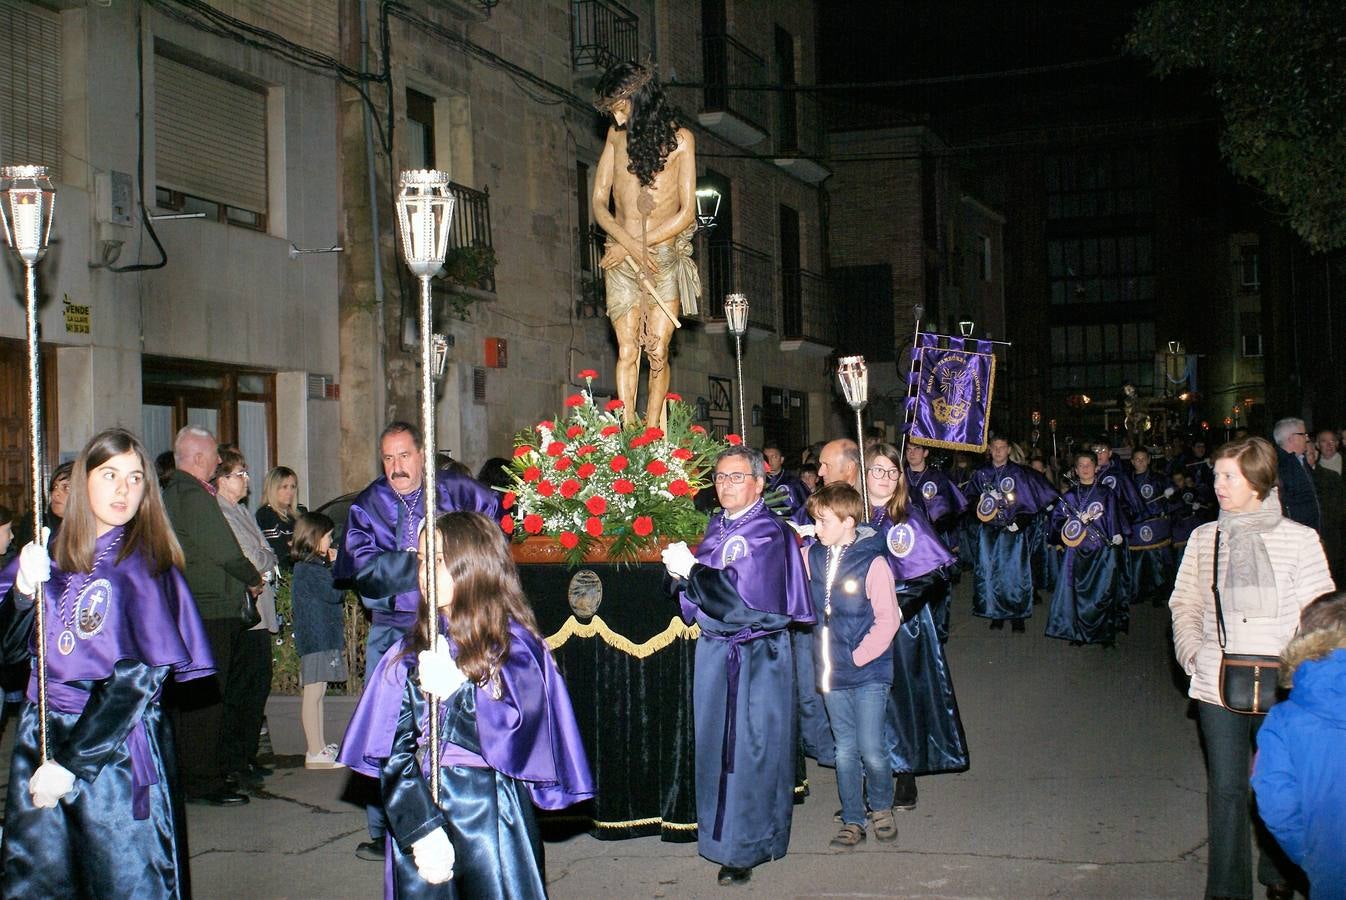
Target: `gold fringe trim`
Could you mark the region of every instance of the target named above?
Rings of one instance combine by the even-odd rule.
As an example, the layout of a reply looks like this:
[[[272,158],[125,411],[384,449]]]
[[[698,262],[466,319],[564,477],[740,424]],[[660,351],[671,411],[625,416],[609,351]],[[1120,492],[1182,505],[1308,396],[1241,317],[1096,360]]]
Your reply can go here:
[[[581,623],[572,615],[559,630],[545,639],[548,645],[554,652],[573,637],[587,639],[598,637],[614,649],[639,659],[647,658],[678,640],[696,640],[701,632],[697,624],[687,625],[677,617],[672,617],[667,628],[642,643],[637,644],[610,629],[600,616],[595,615],[589,623]]]
[[[1134,551],[1146,551],[1164,548],[1172,544],[1171,538],[1166,538],[1161,541],[1152,544],[1144,545],[1129,545],[1128,549]]]

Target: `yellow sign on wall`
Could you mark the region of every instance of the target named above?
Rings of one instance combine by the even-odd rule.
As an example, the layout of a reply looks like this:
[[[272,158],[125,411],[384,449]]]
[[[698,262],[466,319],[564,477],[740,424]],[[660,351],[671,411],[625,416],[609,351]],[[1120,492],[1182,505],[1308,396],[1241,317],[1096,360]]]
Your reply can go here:
[[[71,303],[67,295],[64,299],[64,320],[67,333],[76,334],[89,334],[91,317],[89,305],[79,305]]]

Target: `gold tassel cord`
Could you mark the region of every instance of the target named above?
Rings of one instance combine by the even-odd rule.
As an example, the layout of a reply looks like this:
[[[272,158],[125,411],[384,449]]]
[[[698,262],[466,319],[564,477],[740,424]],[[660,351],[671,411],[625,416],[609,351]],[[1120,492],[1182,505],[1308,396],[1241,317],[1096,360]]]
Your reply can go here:
[[[639,659],[644,659],[665,648],[677,640],[696,640],[701,632],[698,625],[687,625],[676,617],[672,617],[667,628],[643,642],[638,644],[612,630],[600,616],[595,615],[588,623],[581,623],[572,615],[559,630],[545,639],[551,650],[556,651],[572,638],[591,639],[597,637],[614,649]]]

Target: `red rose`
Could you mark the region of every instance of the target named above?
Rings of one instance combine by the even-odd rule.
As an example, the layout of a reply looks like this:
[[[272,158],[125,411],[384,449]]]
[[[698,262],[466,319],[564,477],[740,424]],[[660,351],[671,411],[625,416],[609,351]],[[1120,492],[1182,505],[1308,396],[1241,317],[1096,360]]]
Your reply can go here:
[[[725,438],[728,443],[735,446],[742,445],[743,441],[740,435],[730,433],[732,434],[727,434]]]
[[[692,433],[702,434],[706,434],[706,429],[699,425],[691,425],[689,429]]]
[[[618,454],[614,456],[610,461],[609,466],[614,473],[622,472],[628,467],[629,461],[626,456]]]
[[[543,420],[536,425],[536,430],[541,431],[544,429],[550,430],[554,430],[554,423],[550,420]]]
[[[525,481],[530,483],[538,481],[541,477],[541,472],[539,468],[535,466],[529,466],[524,472],[523,477]]]
[[[585,507],[592,515],[597,516],[604,514],[607,510],[607,504],[605,499],[599,495],[593,495],[585,501]]]
[[[633,532],[638,536],[644,537],[649,535],[653,529],[653,522],[651,517],[647,516],[637,516],[632,525]]]
[[[574,549],[579,544],[579,537],[573,531],[565,531],[559,535],[558,540],[562,547],[568,550]]]
[[[562,455],[565,450],[565,446],[564,442],[558,441],[554,441],[549,443],[546,450],[547,455],[551,457],[557,457]]]
[[[566,499],[570,499],[574,497],[577,492],[581,489],[581,484],[574,479],[568,479],[561,484],[560,489],[561,496]]]
[[[566,431],[567,438],[572,439],[580,435],[584,429],[579,425],[571,425]]]
[[[683,447],[679,447],[672,452],[673,458],[685,461],[693,458],[693,454],[691,450]]]
[[[585,456],[596,452],[596,447],[590,444],[586,444],[578,448],[574,453],[578,456]]]
[[[660,429],[656,427],[648,427],[643,434],[647,441],[661,438],[664,436],[664,432]]]
[[[506,515],[501,518],[500,525],[503,531],[507,535],[513,535],[515,523],[512,516]]]
[[[666,400],[674,402],[680,402],[684,399],[682,397],[679,393],[673,392],[666,392]]]
[[[515,448],[513,454],[514,458],[519,458],[533,452],[533,447],[526,445],[522,445]]]
[[[586,532],[593,537],[601,537],[603,532],[603,526],[602,522],[598,517],[594,516],[587,519],[584,527]]]
[[[512,509],[518,496],[512,490],[504,494],[501,503],[501,508],[505,510]]]
[[[607,402],[604,407],[606,411],[612,412],[621,409],[624,405],[623,401],[619,399],[614,399]]]
[[[593,379],[598,377],[598,373],[592,369],[585,369],[577,373],[577,377],[584,379]]]
[[[569,469],[572,463],[571,459],[567,457],[562,457],[557,459],[554,466],[557,471],[565,471]]]
[[[659,460],[651,460],[645,467],[645,471],[651,475],[659,476],[668,473],[668,466],[663,462]]]
[[[555,492],[555,487],[549,480],[542,480],[537,487],[538,493],[543,497],[551,497]]]
[[[619,426],[613,425],[609,425],[600,430],[600,435],[606,437],[617,434],[620,430]]]
[[[688,482],[682,479],[677,479],[668,484],[668,492],[674,496],[683,496],[688,494],[690,490],[690,486]]]
[[[528,534],[535,535],[541,532],[543,525],[543,520],[541,516],[536,514],[529,514],[524,517],[523,522],[524,529]]]
[[[581,478],[587,478],[594,474],[596,470],[596,465],[591,462],[585,462],[578,467],[576,471],[576,475]]]
[[[579,406],[584,404],[585,400],[584,396],[580,394],[574,394],[567,397],[564,401],[564,406],[571,408]]]
[[[633,493],[635,489],[635,484],[629,480],[623,479],[616,479],[613,484],[613,489],[616,493],[625,495]]]

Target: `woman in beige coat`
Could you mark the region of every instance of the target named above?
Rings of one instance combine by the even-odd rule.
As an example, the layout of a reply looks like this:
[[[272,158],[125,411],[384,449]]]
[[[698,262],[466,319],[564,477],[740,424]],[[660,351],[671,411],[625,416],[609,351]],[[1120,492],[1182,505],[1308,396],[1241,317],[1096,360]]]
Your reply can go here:
[[[1197,703],[1199,724],[1206,747],[1208,779],[1207,807],[1209,840],[1206,897],[1251,898],[1249,776],[1253,742],[1263,717],[1237,714],[1225,708],[1220,699],[1219,676],[1221,657],[1212,584],[1218,579],[1229,653],[1277,656],[1295,633],[1301,609],[1318,596],[1335,589],[1317,532],[1283,517],[1273,489],[1277,478],[1277,455],[1269,441],[1253,437],[1230,442],[1213,454],[1215,489],[1220,508],[1218,521],[1200,526],[1191,534],[1170,601],[1176,658],[1191,679],[1189,694]],[[1292,897],[1280,848],[1264,846],[1259,833],[1258,881],[1267,886],[1268,898]],[[1218,573],[1213,572],[1217,539],[1219,543]]]

